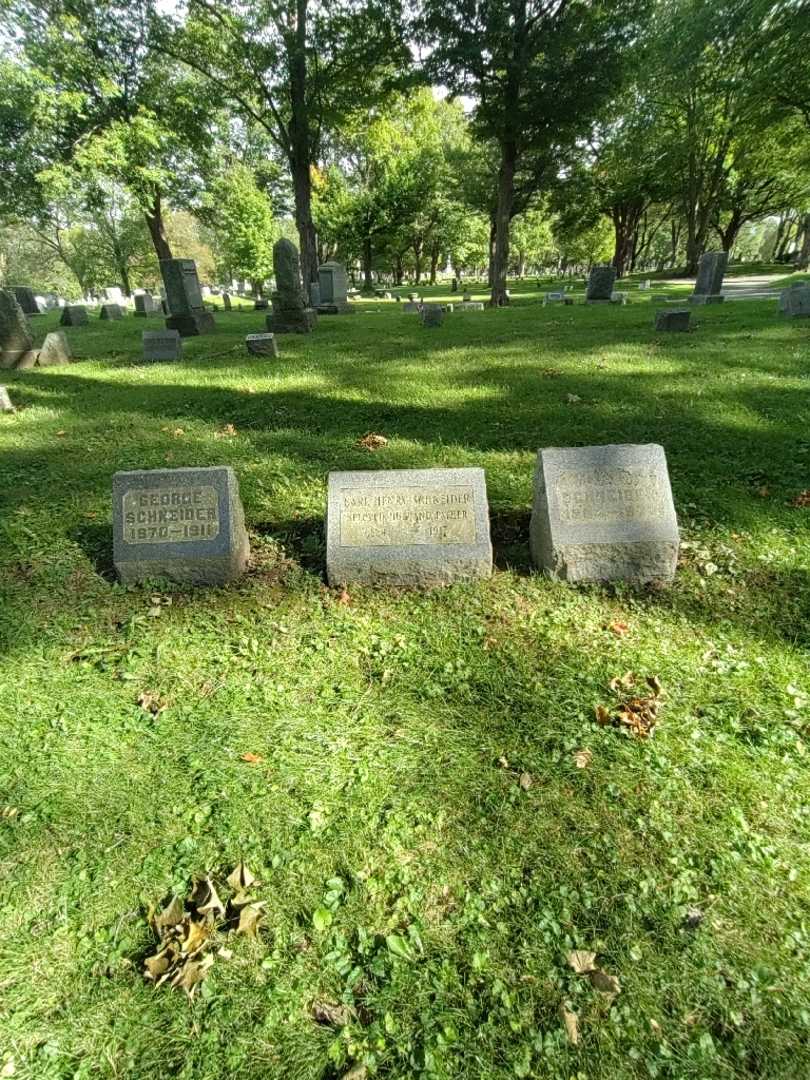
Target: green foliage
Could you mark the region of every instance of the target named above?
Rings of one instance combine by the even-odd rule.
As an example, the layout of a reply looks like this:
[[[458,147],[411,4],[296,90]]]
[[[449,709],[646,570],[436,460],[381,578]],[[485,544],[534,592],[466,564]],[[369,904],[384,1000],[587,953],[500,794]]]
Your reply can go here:
[[[218,257],[218,270],[221,280],[230,281],[232,277],[260,283],[272,275],[272,249],[277,236],[272,205],[266,193],[258,187],[253,171],[244,164],[235,163],[211,183],[205,197],[203,216],[213,230]]]

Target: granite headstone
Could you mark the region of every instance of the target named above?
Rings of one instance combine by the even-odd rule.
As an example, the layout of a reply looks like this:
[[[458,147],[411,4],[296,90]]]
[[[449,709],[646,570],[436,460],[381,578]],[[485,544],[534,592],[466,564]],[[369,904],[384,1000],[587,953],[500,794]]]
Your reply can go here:
[[[489,577],[492,571],[492,551],[484,470],[477,468],[334,472],[329,475],[327,525],[327,576],[331,585],[348,585],[355,582],[401,586],[429,586]]]
[[[119,320],[124,317],[124,313],[120,305],[116,303],[104,303],[100,309],[100,320]]]
[[[444,310],[441,304],[422,304],[420,313],[423,325],[427,327],[437,327],[442,325],[444,318]]]
[[[550,448],[539,451],[534,483],[534,498],[530,529],[530,547],[534,565],[568,582],[625,580],[638,583],[671,581],[675,573],[679,544],[679,535],[664,451],[658,444],[641,445],[613,445],[573,448]]]
[[[586,303],[610,303],[616,278],[616,269],[612,266],[595,266],[591,269],[587,284],[586,295]]]
[[[28,357],[33,356],[33,342],[25,316],[13,292],[6,289],[0,289],[0,368],[15,368]]]
[[[153,296],[150,292],[144,292],[135,295],[134,299],[135,307],[134,315],[142,318],[162,314],[162,308],[159,302]]]
[[[182,342],[180,332],[176,329],[159,331],[146,331],[142,333],[143,359],[147,361],[172,361],[182,359]]]
[[[60,319],[60,325],[67,326],[80,326],[87,325],[89,321],[88,314],[86,307],[82,305],[78,305],[66,304],[62,311]]]
[[[113,560],[119,579],[125,583],[137,583],[163,577],[185,584],[204,585],[221,585],[233,580],[244,572],[249,558],[249,545],[236,475],[230,467],[212,467],[118,472],[113,476]]]
[[[215,322],[212,314],[205,309],[195,262],[189,259],[172,259],[160,261],[160,269],[166,292],[166,303],[170,314],[165,321],[166,328],[176,330],[184,337],[209,333],[215,331]]]
[[[655,324],[656,331],[677,332],[687,332],[690,328],[691,312],[687,309],[675,309],[668,311],[660,311],[656,313]]]
[[[61,331],[55,331],[46,335],[38,354],[37,365],[42,367],[68,364],[72,358],[72,353],[65,333]]]
[[[278,356],[278,347],[273,333],[259,333],[259,334],[246,335],[245,342],[248,353],[258,356]]]
[[[722,303],[724,299],[721,293],[723,279],[728,260],[728,252],[707,252],[699,259],[698,272],[693,293],[689,298],[689,302],[693,304],[711,304]]]
[[[326,315],[335,314],[353,314],[355,310],[353,306],[348,303],[346,269],[344,264],[336,261],[331,261],[320,265],[318,272],[318,313]]]
[[[799,282],[780,292],[779,301],[779,311],[783,314],[793,317],[810,317],[810,285],[806,282]]]

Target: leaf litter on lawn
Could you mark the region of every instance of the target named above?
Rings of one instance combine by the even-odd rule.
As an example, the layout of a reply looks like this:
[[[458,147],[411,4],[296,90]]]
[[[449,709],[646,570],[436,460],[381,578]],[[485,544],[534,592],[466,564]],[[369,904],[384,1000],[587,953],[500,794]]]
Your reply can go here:
[[[595,710],[597,723],[603,726],[613,726],[636,738],[646,738],[651,735],[657,723],[661,704],[662,685],[657,676],[648,676],[644,682],[651,693],[646,694],[632,694],[637,682],[637,676],[631,672],[627,672],[623,676],[612,679],[608,685],[618,700],[610,706],[598,705]]]
[[[206,978],[217,958],[228,959],[233,955],[223,944],[227,934],[233,933],[256,937],[263,918],[266,903],[250,895],[250,888],[258,882],[244,863],[239,863],[224,881],[215,881],[212,874],[194,880],[186,900],[176,895],[161,911],[149,913],[149,923],[157,939],[157,951],[144,959],[144,977],[157,987],[167,983],[171,988],[183,989],[191,999],[197,988]]]

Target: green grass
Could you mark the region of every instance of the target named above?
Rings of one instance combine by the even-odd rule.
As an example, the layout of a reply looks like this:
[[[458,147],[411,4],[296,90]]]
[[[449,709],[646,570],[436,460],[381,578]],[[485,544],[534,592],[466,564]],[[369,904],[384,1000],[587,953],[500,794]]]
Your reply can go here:
[[[311,337],[283,337],[278,361],[247,358],[242,337],[263,327],[263,313],[218,315],[215,335],[186,341],[181,364],[138,364],[140,331],[160,321],[130,319],[66,331],[81,364],[2,375],[21,411],[0,418],[0,1068],[11,1059],[21,1080],[331,1080],[340,1076],[584,1080],[794,1078],[810,1073],[810,828],[807,737],[810,718],[810,511],[788,505],[810,482],[810,325],[778,318],[773,302],[732,303],[695,312],[692,335],[655,335],[647,296],[623,308],[539,307],[537,287],[523,286],[511,311],[455,313],[433,331],[392,303],[364,302],[354,318],[322,318]],[[665,445],[685,546],[674,588],[663,592],[559,585],[531,572],[526,542],[536,448],[650,440]],[[491,581],[422,594],[355,589],[348,604],[323,584],[323,521],[328,470],[442,466],[485,467],[498,565]],[[111,476],[116,469],[231,464],[239,476],[255,560],[249,575],[227,590],[191,590],[122,588],[111,577]],[[268,915],[258,940],[234,939],[195,999],[144,983],[140,966],[153,941],[146,913],[206,870],[229,870],[242,857],[259,877]],[[609,702],[608,680],[627,671],[661,678],[665,704],[653,739],[638,742],[594,724],[594,706]],[[622,986],[612,1002],[567,966],[568,951],[590,949]],[[351,1007],[348,1026],[316,1024],[311,1009],[320,1000]],[[137,705],[141,692],[162,695],[169,707],[155,718]],[[567,1043],[559,1007],[578,1014],[580,1045]],[[390,439],[376,454],[356,445],[371,430]],[[690,907],[704,913],[697,929],[684,926]],[[40,335],[56,322],[52,314],[34,321]],[[594,755],[584,770],[573,759],[583,748]]]

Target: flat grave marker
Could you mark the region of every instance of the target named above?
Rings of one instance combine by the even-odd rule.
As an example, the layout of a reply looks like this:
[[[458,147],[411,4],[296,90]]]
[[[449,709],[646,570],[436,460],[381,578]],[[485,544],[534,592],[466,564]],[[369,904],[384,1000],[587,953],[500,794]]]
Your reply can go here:
[[[246,336],[245,341],[246,347],[249,354],[259,356],[270,356],[277,357],[279,354],[276,339],[274,333],[259,333]]]
[[[660,311],[656,313],[655,324],[656,331],[673,332],[687,332],[690,328],[691,312],[687,309],[676,309],[669,311]]]
[[[182,342],[180,332],[175,329],[157,331],[146,331],[142,333],[143,359],[147,361],[174,361],[182,358]]]
[[[87,309],[84,305],[66,305],[62,310],[60,321],[60,325],[67,326],[79,326],[88,325],[89,321]]]

